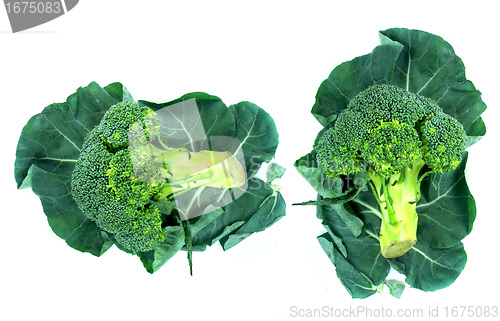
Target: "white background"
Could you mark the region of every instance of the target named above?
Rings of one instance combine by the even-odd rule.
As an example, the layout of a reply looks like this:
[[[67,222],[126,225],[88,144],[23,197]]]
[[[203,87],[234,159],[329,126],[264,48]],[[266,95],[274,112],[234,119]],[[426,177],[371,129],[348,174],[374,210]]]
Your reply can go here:
[[[426,315],[429,308],[438,306],[443,317],[445,306],[468,305],[500,305],[498,287],[498,239],[500,223],[498,205],[498,146],[499,132],[498,10],[493,1],[413,1],[408,3],[401,1],[329,1],[162,1],[86,0],[81,2],[66,15],[46,24],[18,34],[12,34],[5,10],[0,7],[0,94],[3,113],[1,131],[3,142],[0,235],[0,320],[104,320],[154,319],[159,320],[291,320],[291,306],[306,309],[330,306],[340,309],[363,307],[374,309],[423,309]],[[13,172],[16,145],[23,126],[31,116],[53,102],[62,102],[80,86],[87,86],[93,80],[103,86],[116,81],[122,82],[136,99],[171,100],[191,91],[204,91],[221,97],[227,105],[244,100],[253,101],[274,117],[281,136],[276,161],[289,169],[280,183],[288,205],[287,216],[266,231],[253,235],[225,253],[217,244],[202,253],[194,253],[194,276],[190,277],[185,252],[179,253],[154,275],[147,274],[138,258],[112,248],[100,258],[71,249],[50,230],[37,197],[29,190],[16,190]],[[363,300],[352,300],[336,276],[334,268],[315,238],[324,231],[312,207],[292,207],[290,203],[314,199],[315,192],[293,167],[294,160],[309,152],[320,126],[310,113],[318,86],[339,63],[370,52],[378,43],[378,31],[392,27],[403,27],[424,30],[441,36],[452,45],[467,67],[467,76],[483,94],[483,98],[489,109],[483,114],[488,130],[486,137],[470,149],[468,172],[470,188],[477,202],[478,215],[472,233],[464,241],[469,261],[457,281],[446,289],[430,293],[408,288],[399,301],[386,293]]]

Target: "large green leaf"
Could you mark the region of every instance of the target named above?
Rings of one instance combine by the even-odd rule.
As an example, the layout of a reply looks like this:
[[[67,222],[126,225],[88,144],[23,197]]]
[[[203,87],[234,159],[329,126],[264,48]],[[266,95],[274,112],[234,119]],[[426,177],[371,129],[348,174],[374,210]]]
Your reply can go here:
[[[168,113],[168,108],[177,105],[175,113],[169,115],[169,119],[178,121],[169,121],[169,128],[162,130],[168,135],[162,138],[166,144],[170,146],[190,148],[193,151],[198,151],[209,146],[209,141],[206,139],[213,136],[227,136],[234,137],[235,131],[235,119],[231,112],[219,97],[200,92],[185,94],[185,95],[173,101],[157,103],[140,100],[139,104],[144,105],[160,113]],[[192,102],[196,104],[198,114],[193,114],[190,108]],[[173,142],[168,133],[174,133],[175,140]],[[193,133],[198,133],[197,137],[193,137]]]
[[[254,203],[260,203],[259,207],[248,220],[234,231],[229,233],[220,240],[220,242],[224,250],[228,250],[249,236],[254,233],[263,231],[280,219],[285,215],[286,204],[281,194],[273,188],[271,188],[272,192],[264,199],[260,198],[258,193],[252,193],[252,191],[247,192],[252,194]],[[235,214],[233,208],[226,209],[227,215],[231,216]],[[263,185],[262,189],[268,190],[269,189],[268,185]]]
[[[332,236],[326,233],[318,237],[318,241],[327,255],[335,266],[337,275],[341,282],[349,293],[352,298],[365,298],[377,292],[380,286],[375,285],[371,279],[353,266],[339,251],[332,240]]]
[[[396,66],[396,61],[400,54],[404,46],[391,44],[376,47],[371,53],[341,64],[334,69],[326,80],[321,84],[316,95],[316,101],[311,112],[316,119],[324,126],[325,126],[348,105],[349,101],[360,92],[373,84],[390,83]]]
[[[466,79],[465,67],[462,61],[455,53],[451,45],[440,37],[423,31],[394,28],[380,32],[380,36],[382,45],[404,46],[395,66],[393,79],[389,83],[432,99],[447,113],[460,121],[464,126],[466,132],[474,141],[485,134],[486,129],[480,117],[486,106],[480,97],[480,92],[476,90],[473,84]]]
[[[231,203],[224,207],[224,214],[219,216],[193,236],[193,247],[203,250],[206,245],[211,245],[219,240],[225,251],[253,233],[261,231],[273,224],[285,214],[285,204],[281,194],[273,189],[271,185],[267,184],[258,178],[253,178],[248,181],[248,187],[243,195]]]
[[[443,249],[439,249],[423,245],[421,242],[417,242],[406,254],[394,260],[400,263],[404,266],[403,272],[406,276],[405,282],[411,286],[426,291],[435,291],[446,287],[454,282],[464,268],[467,260],[467,256],[462,243],[458,243],[452,247]]]
[[[48,106],[39,114],[32,117],[24,127],[19,140],[16,154],[15,169],[15,176],[18,187],[31,187],[34,193],[39,196],[50,226],[54,233],[66,241],[68,245],[82,252],[88,252],[97,256],[102,255],[112,244],[107,235],[98,228],[95,223],[86,218],[72,198],[70,189],[71,175],[87,133],[98,124],[107,109],[121,100],[132,100],[131,96],[121,84],[115,83],[103,88],[94,82],[88,86],[79,88],[76,93],[68,97],[66,103],[56,103]]]
[[[274,180],[282,177],[285,172],[285,168],[271,162],[267,172],[267,179],[265,183],[262,180],[255,178],[250,179],[246,190],[245,190],[241,200],[237,200],[231,204],[224,207],[224,214],[203,228],[194,238],[193,245],[193,249],[204,250],[207,245],[212,245],[216,242],[220,242],[224,250],[227,250],[240,242],[253,233],[263,231],[285,215],[285,202],[282,196],[279,192],[280,187],[272,184]]]
[[[247,169],[248,177],[253,177],[259,169],[262,163],[271,161],[275,154],[279,141],[279,136],[273,119],[268,113],[254,104],[249,102],[241,102],[229,107],[235,118],[236,129],[235,136],[240,142],[240,148],[233,154],[238,155],[240,149],[243,153]]]
[[[88,252],[99,257],[113,244],[109,239],[106,233],[96,226],[96,224],[85,216],[80,210],[72,198],[70,185],[71,177],[47,172],[33,165],[32,176],[32,190],[40,199],[49,224],[54,233],[66,241],[67,244],[73,248],[83,252]]]
[[[331,206],[317,206],[317,216],[321,219],[323,224],[334,241],[335,247],[339,249],[339,252],[355,270],[364,276],[361,280],[368,278],[374,286],[378,286],[382,284],[389,273],[390,265],[380,252],[380,246],[375,232],[370,230],[370,226],[364,224],[361,231],[354,233],[349,221],[346,222],[339,214],[341,211]],[[362,224],[363,224],[351,211],[345,213],[352,216]],[[349,284],[355,287],[359,286],[351,279]],[[344,273],[338,269],[337,274]],[[340,240],[342,245],[340,247]]]
[[[60,174],[70,176],[80,153],[80,149],[87,134],[91,130],[97,125],[107,109],[120,101],[132,99],[127,90],[120,83],[115,83],[103,88],[93,81],[89,86],[79,88],[76,93],[68,97],[66,103],[55,103],[46,107],[41,113],[33,116],[23,128],[17,147],[15,166],[15,177],[18,187],[31,185],[24,181],[31,166],[35,165],[41,169],[51,173]]]
[[[440,37],[423,31],[398,28],[394,28],[379,32],[381,45],[377,46],[371,53],[343,63],[334,69],[330,75],[319,87],[316,97],[316,102],[311,112],[324,127],[331,121],[346,107],[351,99],[361,91],[374,84],[392,84],[435,100],[444,111],[459,120],[463,125],[469,138],[467,143],[471,145],[482,137],[486,131],[483,121],[480,117],[487,107],[481,99],[481,94],[465,76],[465,68],[462,61],[455,53],[452,47]]]
[[[434,291],[448,286],[455,281],[463,269],[466,261],[466,254],[460,241],[447,248],[438,248],[426,245],[419,239],[414,247],[404,255],[396,259],[386,260],[380,253],[378,234],[381,214],[378,205],[369,192],[365,192],[353,201],[335,206],[318,206],[317,214],[328,232],[328,237],[321,236],[320,242],[327,255],[331,258],[332,252],[328,248],[335,248],[337,261],[332,261],[336,267],[337,274],[351,295],[362,297],[375,293],[381,284],[385,284],[390,281],[385,280],[390,265],[406,276],[405,281],[411,286],[426,291]],[[343,212],[359,216],[364,224],[362,231],[357,238],[349,225],[339,214]],[[418,223],[418,230],[422,229],[422,224]],[[350,276],[348,282],[344,273]],[[431,225],[426,229],[434,229]],[[340,266],[335,262],[341,262]]]
[[[423,243],[438,248],[444,248],[451,247],[461,242],[461,240],[471,232],[476,215],[476,208],[474,199],[468,188],[465,174],[465,170],[468,156],[466,152],[460,165],[454,171],[435,175],[432,179],[424,180],[421,186],[421,200],[417,203],[418,220],[417,239]]]

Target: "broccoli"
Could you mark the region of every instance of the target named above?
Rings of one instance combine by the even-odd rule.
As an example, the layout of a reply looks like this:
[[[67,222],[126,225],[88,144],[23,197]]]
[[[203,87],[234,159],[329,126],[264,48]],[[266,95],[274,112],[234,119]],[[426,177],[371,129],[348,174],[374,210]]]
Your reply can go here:
[[[168,213],[163,205],[174,202],[174,197],[198,187],[204,186],[220,188],[240,187],[246,180],[246,172],[241,163],[229,152],[204,150],[196,152],[183,148],[170,148],[163,143],[160,133],[160,127],[155,111],[134,102],[123,102],[109,108],[99,124],[86,137],[79,158],[72,175],[71,190],[74,199],[84,214],[95,222],[103,230],[113,235],[117,242],[133,253],[155,250],[165,238],[165,229]],[[187,213],[177,213],[183,215],[186,220]]]
[[[416,204],[420,198],[420,184],[423,178],[431,173],[440,173],[454,170],[460,163],[466,147],[466,134],[460,122],[442,111],[436,103],[427,98],[391,85],[375,85],[364,90],[351,100],[347,108],[340,113],[332,126],[323,133],[314,147],[319,168],[329,177],[340,178],[367,171],[367,183],[379,205],[382,215],[380,231],[380,245],[382,255],[387,258],[399,257],[408,251],[416,242],[417,220]]]

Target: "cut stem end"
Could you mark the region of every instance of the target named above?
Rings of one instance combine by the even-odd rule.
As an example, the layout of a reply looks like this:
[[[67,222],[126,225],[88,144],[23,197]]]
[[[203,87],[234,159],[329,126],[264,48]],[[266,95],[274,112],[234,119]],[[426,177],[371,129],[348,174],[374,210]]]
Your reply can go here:
[[[389,259],[394,258],[396,258],[403,255],[410,250],[412,246],[416,244],[416,240],[414,239],[409,239],[398,242],[393,242],[387,245],[385,248],[381,249],[381,253],[384,257]]]

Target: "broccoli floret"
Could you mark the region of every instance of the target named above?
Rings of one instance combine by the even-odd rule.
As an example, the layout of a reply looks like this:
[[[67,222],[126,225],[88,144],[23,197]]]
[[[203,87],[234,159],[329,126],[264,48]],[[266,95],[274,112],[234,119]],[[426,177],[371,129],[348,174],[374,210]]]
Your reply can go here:
[[[421,124],[420,130],[423,144],[422,149],[422,157],[426,164],[436,172],[446,172],[454,170],[460,163],[464,151],[466,147],[465,134],[462,124],[454,118],[444,113],[439,113],[424,120]]]
[[[367,170],[368,183],[380,207],[382,218],[380,233],[381,253],[388,258],[398,257],[407,252],[416,242],[417,216],[416,205],[420,197],[420,181],[431,172],[440,173],[454,170],[459,165],[466,146],[466,135],[462,125],[454,118],[447,114],[432,100],[391,85],[375,85],[364,90],[351,100],[347,108],[342,111],[331,128],[325,131],[314,148],[319,168],[333,179]]]
[[[133,102],[124,102],[113,106],[106,112],[99,125],[89,132],[82,147],[79,159],[74,169],[71,184],[73,198],[85,215],[95,222],[103,230],[113,235],[120,244],[134,253],[150,251],[158,247],[165,239],[165,215],[171,214],[161,212],[157,202],[173,202],[175,196],[201,186],[224,188],[238,187],[244,184],[246,177],[245,167],[230,153],[204,150],[193,152],[185,148],[170,148],[163,143],[160,137],[160,127],[155,113],[150,109]]]

